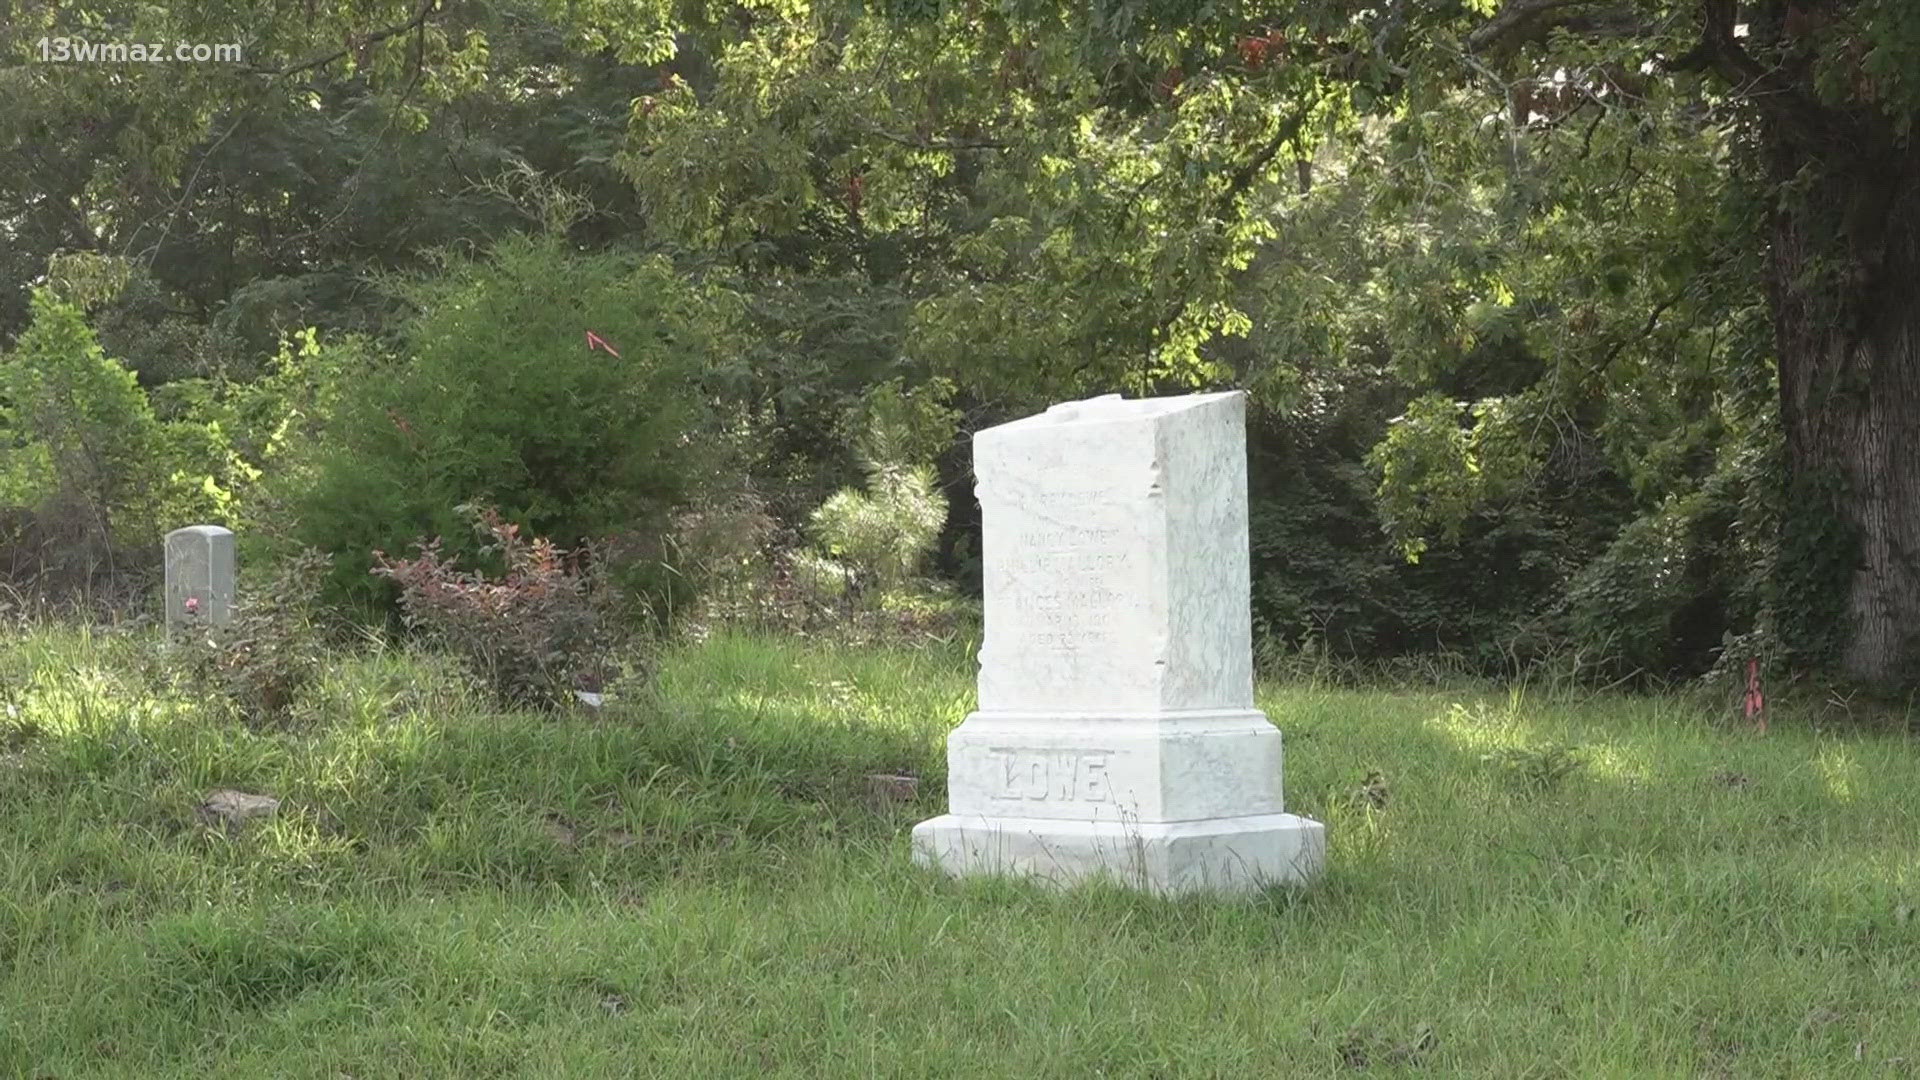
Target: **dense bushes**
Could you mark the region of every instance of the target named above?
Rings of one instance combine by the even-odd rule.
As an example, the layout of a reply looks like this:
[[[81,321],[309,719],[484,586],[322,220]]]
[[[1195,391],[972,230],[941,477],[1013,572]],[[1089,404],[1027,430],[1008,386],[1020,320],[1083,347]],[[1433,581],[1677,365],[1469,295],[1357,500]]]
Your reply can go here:
[[[887,593],[904,589],[921,573],[947,519],[947,500],[937,487],[931,452],[953,426],[954,418],[939,401],[943,388],[937,384],[919,395],[905,395],[897,384],[884,384],[870,396],[858,420],[866,426],[854,442],[866,477],[866,491],[847,487],[834,493],[808,517],[816,549],[801,553],[795,569],[806,574],[816,589],[876,603]]]
[[[947,519],[948,504],[930,461],[951,440],[958,418],[946,403],[952,388],[936,380],[908,392],[899,382],[881,383],[845,413],[837,427],[867,476],[864,487],[842,487],[805,512],[800,521],[782,521],[752,488],[679,517],[667,539],[675,567],[699,576],[708,592],[701,607],[706,617],[803,632],[826,630],[855,637],[943,631],[966,617],[967,605],[955,597],[953,587],[933,574],[929,562]]]
[[[748,372],[739,345],[737,298],[654,259],[582,252],[554,239],[521,239],[395,288],[416,311],[402,333],[388,341],[297,335],[248,377],[179,378],[147,390],[98,344],[81,303],[44,288],[0,375],[0,480],[17,554],[55,554],[80,571],[133,547],[152,554],[164,529],[198,520],[236,524],[260,574],[281,558],[307,579],[320,567],[295,555],[312,548],[332,555],[321,602],[393,613],[459,653],[507,701],[542,699],[574,677],[607,638],[606,609],[563,553],[593,549],[594,587],[642,599],[655,616],[692,609],[711,586],[715,618],[762,617],[793,628],[916,626],[954,614],[950,585],[924,576],[948,513],[946,492],[965,488],[964,430],[948,385],[883,379],[875,339],[862,395],[848,384],[787,400],[791,366]],[[1268,642],[1365,660],[1440,650],[1487,671],[1573,653],[1597,675],[1685,676],[1710,668],[1734,638],[1742,654],[1765,650],[1779,509],[1767,496],[1779,473],[1764,385],[1673,435],[1653,466],[1622,465],[1604,452],[1596,418],[1522,395],[1482,399],[1471,413],[1379,366],[1324,364],[1256,402],[1250,420],[1253,611]],[[221,640],[208,668],[249,716],[273,716],[305,676],[310,639],[297,616],[266,602]],[[961,578],[977,524],[961,505],[946,570]],[[459,507],[497,505],[500,515],[477,534]],[[1718,464],[1688,449],[1709,435],[1721,444]],[[863,487],[839,485],[849,459],[867,474]],[[1516,438],[1521,426],[1556,433],[1537,445]],[[422,538],[429,544],[417,557],[386,558]],[[947,465],[944,489],[927,463]]]
[[[79,305],[44,287],[32,294],[32,322],[0,362],[0,502],[10,510],[5,541],[12,554],[10,570],[16,579],[31,577],[44,589],[64,591],[85,586],[125,548],[159,534],[168,478],[163,431],[131,370],[103,353]]]
[[[370,371],[311,454],[309,474],[288,494],[295,542],[336,553],[333,597],[371,599],[370,552],[399,550],[417,537],[440,537],[455,560],[478,557],[481,546],[454,509],[477,500],[496,506],[504,517],[565,547],[619,533],[659,536],[672,514],[719,467],[720,445],[704,431],[700,374],[725,350],[729,313],[726,297],[687,280],[662,260],[579,254],[555,239],[505,241],[487,260],[454,263],[442,275],[405,286],[419,310],[397,358]]]
[[[265,497],[267,473],[286,487],[289,446],[311,446],[365,358],[365,343],[349,339],[322,346],[310,330],[285,343],[254,379],[186,377],[143,389],[130,366],[102,350],[80,300],[65,293],[97,298],[109,285],[77,286],[60,272],[111,260],[58,261],[49,276],[65,283],[66,293],[43,287],[33,298],[33,322],[0,362],[0,514],[4,514],[7,571],[15,584],[31,583],[37,594],[50,599],[101,586],[119,603],[128,600],[124,586],[144,582],[156,569],[160,537],[173,528],[193,523],[221,523],[237,528],[251,553],[258,553],[262,531],[286,522]],[[286,543],[277,554],[294,558],[300,546]]]
[[[1249,412],[1249,471],[1254,615],[1261,636],[1294,646],[1313,639],[1341,656],[1369,656],[1394,646],[1402,619],[1400,560],[1379,528],[1369,495],[1374,481],[1361,459],[1379,427],[1405,394],[1382,375],[1340,382],[1329,380],[1305,388],[1298,407],[1284,412],[1256,407]]]
[[[1779,446],[1773,425],[1762,422],[1741,425],[1728,435],[1711,472],[1691,491],[1670,498],[1625,525],[1602,552],[1569,580],[1556,614],[1562,636],[1571,645],[1600,660],[1596,668],[1613,679],[1641,675],[1664,679],[1700,675],[1718,666],[1736,668],[1751,656],[1777,660],[1792,643],[1775,640],[1783,598],[1778,581],[1780,521]],[[1837,589],[1817,602],[1831,604]]]
[[[1492,671],[1553,647],[1537,624],[1591,541],[1569,527],[1565,504],[1576,496],[1571,476],[1549,474],[1529,498],[1464,514],[1454,535],[1434,537],[1414,563],[1382,524],[1375,491],[1380,475],[1367,464],[1370,452],[1411,391],[1385,371],[1361,369],[1326,373],[1302,386],[1295,406],[1285,410],[1255,409],[1250,415],[1250,517],[1254,615],[1258,631],[1280,649],[1305,646],[1338,658],[1373,660],[1414,653],[1443,652],[1477,669]]]

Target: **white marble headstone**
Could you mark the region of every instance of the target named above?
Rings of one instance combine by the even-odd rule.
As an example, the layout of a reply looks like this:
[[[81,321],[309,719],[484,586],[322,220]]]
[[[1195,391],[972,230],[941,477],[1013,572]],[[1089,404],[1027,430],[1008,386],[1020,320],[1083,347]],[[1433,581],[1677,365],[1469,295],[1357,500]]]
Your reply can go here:
[[[235,535],[224,527],[200,524],[175,530],[165,537],[165,621],[168,626],[188,626],[202,624],[223,625],[230,621],[235,587]]]
[[[977,491],[983,514],[985,637],[980,655],[979,706],[949,737],[949,812],[914,829],[915,858],[955,873],[1009,873],[1065,882],[1102,874],[1158,891],[1231,890],[1310,877],[1324,862],[1324,827],[1283,811],[1280,733],[1253,704],[1243,394],[1224,393],[1136,400],[1113,396],[1055,406],[1042,414],[978,432],[974,439]]]

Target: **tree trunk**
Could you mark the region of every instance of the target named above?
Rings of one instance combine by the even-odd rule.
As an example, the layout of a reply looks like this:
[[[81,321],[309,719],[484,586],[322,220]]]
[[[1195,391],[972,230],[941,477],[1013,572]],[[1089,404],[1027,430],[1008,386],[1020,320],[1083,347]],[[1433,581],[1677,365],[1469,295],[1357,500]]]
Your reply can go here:
[[[1778,201],[1769,224],[1769,295],[1774,319],[1789,495],[1781,528],[1782,589],[1776,600],[1784,625],[1800,624],[1799,638],[1848,676],[1871,684],[1894,685],[1920,677],[1920,408],[1920,151],[1898,139],[1890,123],[1858,104],[1841,126],[1830,111],[1815,123],[1767,124],[1767,149]]]

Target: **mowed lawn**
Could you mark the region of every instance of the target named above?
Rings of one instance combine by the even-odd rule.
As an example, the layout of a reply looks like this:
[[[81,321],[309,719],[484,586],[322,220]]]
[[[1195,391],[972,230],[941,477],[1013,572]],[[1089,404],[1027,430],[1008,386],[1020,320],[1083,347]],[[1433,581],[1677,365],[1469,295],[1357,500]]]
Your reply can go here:
[[[1764,738],[1675,699],[1265,686],[1261,702],[1286,733],[1289,808],[1329,822],[1332,865],[1316,886],[1237,900],[1158,900],[1098,886],[1062,894],[1000,882],[953,882],[909,865],[907,830],[944,807],[942,738],[972,702],[965,647],[883,650],[724,635],[670,654],[654,682],[593,713],[501,714],[483,706],[442,663],[393,650],[340,658],[280,726],[252,731],[174,686],[157,636],[51,628],[0,645],[0,1077],[53,1077],[1142,1077],[1403,1075],[1792,1077],[1920,1074],[1920,754],[1908,736],[1779,719]],[[233,834],[199,824],[195,804],[223,786],[282,797],[281,816]],[[918,796],[900,802],[864,779],[898,772],[922,776]],[[1377,770],[1385,807],[1356,790]]]

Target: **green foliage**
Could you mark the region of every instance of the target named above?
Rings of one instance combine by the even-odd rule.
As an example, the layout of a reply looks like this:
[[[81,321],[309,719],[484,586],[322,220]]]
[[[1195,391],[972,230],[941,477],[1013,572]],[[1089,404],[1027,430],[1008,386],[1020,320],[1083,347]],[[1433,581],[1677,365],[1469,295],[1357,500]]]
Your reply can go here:
[[[1727,448],[1718,467],[1696,489],[1626,523],[1605,550],[1570,578],[1560,605],[1562,640],[1598,661],[1594,671],[1611,679],[1638,677],[1668,679],[1698,676],[1718,667],[1737,667],[1751,656],[1774,653],[1773,627],[1786,609],[1778,605],[1775,578],[1781,567],[1777,506],[1777,452],[1737,442]],[[1842,589],[1830,578],[1821,608],[1830,612]],[[1803,569],[1818,562],[1796,558],[1786,563]],[[1754,433],[1770,441],[1774,432],[1760,427]]]
[[[238,520],[249,527],[263,474],[281,469],[288,446],[316,437],[344,389],[346,374],[359,354],[354,341],[330,342],[324,351],[315,330],[307,327],[282,343],[259,377],[243,380],[228,377],[175,379],[156,388],[151,395],[178,446],[175,484],[197,487],[216,503],[221,520]]]
[[[691,601],[709,621],[759,624],[771,599],[768,588],[772,575],[768,558],[781,529],[762,498],[748,486],[729,497],[706,500],[677,514],[666,540],[664,562],[680,586],[673,591],[677,606],[684,609]]]
[[[329,558],[318,552],[306,551],[266,568],[252,568],[243,576],[230,621],[224,626],[205,625],[181,627],[176,647],[188,666],[191,682],[228,700],[248,723],[257,726],[283,722],[302,693],[320,674],[336,627],[318,603],[328,568]]]
[[[834,494],[810,519],[818,542],[827,554],[847,569],[847,576],[857,590],[883,592],[904,585],[921,566],[932,547],[946,516],[946,500],[934,486],[931,468],[924,466],[907,467],[882,463],[871,468],[867,492],[849,489]]]
[[[1403,561],[1382,536],[1373,507],[1373,481],[1363,464],[1363,456],[1385,420],[1405,398],[1405,389],[1377,371],[1347,371],[1310,378],[1288,410],[1254,408],[1249,414],[1249,500],[1253,610],[1257,634],[1271,650],[1315,643],[1342,655],[1372,656],[1402,646],[1400,628],[1407,604],[1401,586]]]
[[[354,81],[396,109],[391,121],[417,131],[432,122],[431,106],[486,89],[522,34],[588,57],[606,51],[623,63],[656,63],[672,53],[672,6],[663,0],[547,0],[448,11],[401,0],[373,0],[350,11],[318,8],[299,17],[258,18],[245,37],[242,62],[33,65],[41,37],[74,38],[84,41],[225,43],[240,40],[234,29],[254,13],[248,5],[222,0],[160,6],[124,0],[87,0],[83,3],[20,9],[0,47],[15,94],[36,106],[70,104],[95,106],[135,94],[144,106],[112,121],[124,141],[119,157],[134,159],[158,178],[175,181],[190,174],[191,154],[217,132],[222,109],[267,112],[290,104],[311,108],[308,99]],[[31,132],[31,116],[0,129],[0,135]]]
[[[1778,538],[1767,595],[1773,639],[1759,644],[1778,648],[1779,658],[1792,664],[1816,667],[1832,664],[1846,645],[1848,587],[1857,571],[1858,532],[1842,512],[1846,483],[1828,470],[1807,470],[1789,475],[1775,517]]]
[[[1707,629],[1765,638],[1796,659],[1834,655],[1846,622],[1833,616],[1858,537],[1844,523],[1870,489],[1794,459],[1796,441],[1730,464],[1792,418],[1749,406],[1773,393],[1773,328],[1797,310],[1763,287],[1792,247],[1765,240],[1765,224],[1817,198],[1831,223],[1808,234],[1874,239],[1889,211],[1874,185],[1899,171],[1919,92],[1920,16],[1900,0],[1741,9],[1751,33],[1706,47],[1722,4],[1594,13],[1587,4],[1543,4],[1515,19],[1499,3],[1243,5],[1157,0],[715,4],[636,0],[453,5],[381,0],[251,24],[244,65],[57,65],[28,55],[41,34],[129,41],[225,41],[245,5],[85,0],[22,8],[0,64],[0,222],[0,343],[27,329],[31,281],[87,311],[103,347],[154,392],[153,519],[125,530],[145,545],[170,513],[240,523],[284,552],[315,541],[341,556],[332,595],[368,601],[365,551],[436,533],[467,543],[450,507],[479,496],[563,544],[634,526],[652,550],[628,569],[662,609],[677,605],[669,509],[724,445],[777,525],[797,529],[820,507],[843,548],[884,564],[870,505],[842,496],[867,464],[842,423],[882,386],[949,379],[970,427],[1088,392],[1245,385],[1270,412],[1299,409],[1361,369],[1395,372],[1399,424],[1303,421],[1258,456],[1281,471],[1255,500],[1256,611],[1276,638],[1318,634],[1355,653],[1458,645],[1496,654],[1634,640],[1627,668],[1696,669]],[[436,250],[479,251],[530,225],[553,237],[545,259],[456,260],[434,298],[366,288],[368,276],[420,269]],[[271,359],[276,343],[308,327],[360,357],[335,409],[301,395],[334,355]],[[1836,248],[1798,274],[1843,297],[1878,261]],[[850,567],[814,551],[795,570],[847,584]],[[658,351],[623,340],[677,321],[686,332]],[[673,254],[677,266],[605,254],[630,241]],[[1808,126],[1838,154],[1780,154]],[[592,328],[638,365],[573,347]],[[13,476],[54,472],[20,437]],[[567,277],[600,259],[620,286]],[[950,492],[965,470],[953,452],[940,461]],[[865,457],[927,461],[920,444]],[[525,280],[492,292],[475,283],[512,272]],[[1711,550],[1730,521],[1737,555]]]
[[[50,296],[83,312],[89,311],[120,295],[126,288],[132,275],[132,268],[125,259],[88,252],[61,252],[48,258],[46,289]]]
[[[909,390],[898,377],[874,385],[847,418],[856,426],[851,442],[859,458],[870,474],[875,468],[927,465],[952,445],[961,415],[949,404],[956,390],[950,379],[934,378]]]
[[[39,548],[28,557],[43,567],[90,574],[96,563],[110,560],[115,546],[150,541],[162,519],[161,429],[131,371],[102,352],[79,307],[42,288],[32,297],[33,322],[0,360],[0,503],[32,515],[29,532],[8,538],[15,543],[37,536]]]
[[[1555,790],[1586,767],[1587,761],[1581,747],[1558,744],[1546,744],[1541,746],[1509,747],[1484,755],[1483,759],[1500,767],[1513,782],[1532,792],[1543,793]]]
[[[908,395],[895,383],[881,386],[869,397],[859,449],[867,473],[867,490],[842,489],[812,513],[809,521],[818,552],[804,553],[795,561],[795,572],[802,584],[826,597],[848,591],[871,604],[908,586],[918,576],[934,547],[947,516],[947,501],[936,485],[934,471],[923,459],[945,441],[954,417],[942,402],[949,390],[938,383]]]
[[[280,500],[309,476],[314,452],[341,404],[372,365],[370,343],[349,336],[336,337],[323,346],[316,331],[307,327],[283,341],[257,377],[244,380],[223,375],[175,379],[155,388],[149,395],[165,434],[162,468],[167,473],[168,521],[174,524],[216,521],[236,530],[244,557],[267,562],[298,558],[303,548],[287,534],[293,523]]]
[[[1162,73],[1192,52],[1229,49],[1223,26],[1208,26],[1205,45],[1185,45],[1182,31],[1118,30],[1094,14],[1073,9],[941,10],[906,20],[834,5],[793,5],[741,27],[703,25],[688,50],[709,62],[676,72],[635,103],[621,166],[646,196],[659,228],[680,242],[790,272],[833,271],[850,262],[913,303],[900,351],[922,371],[943,374],[980,400],[1031,404],[1098,387],[1194,386],[1227,374],[1204,347],[1251,326],[1233,300],[1235,282],[1274,229],[1263,208],[1279,167],[1310,151],[1340,108],[1304,68],[1275,64],[1259,91],[1223,70],[1170,89],[1151,89]]]
[[[253,380],[181,378],[145,392],[130,369],[105,354],[77,303],[61,300],[49,286],[34,301],[35,321],[17,342],[0,375],[9,445],[0,478],[8,505],[33,515],[16,539],[33,539],[41,557],[70,570],[105,558],[115,545],[145,553],[162,533],[187,523],[220,522],[239,529],[253,545],[266,471],[280,466],[288,444],[314,436],[318,417],[337,405],[347,371],[358,355],[351,342],[323,353],[311,329],[282,347],[266,375]],[[50,271],[61,292],[99,303],[114,292],[125,275],[117,262],[67,258]]]
[[[454,508],[475,500],[495,505],[510,520],[567,547],[623,532],[654,539],[664,533],[670,513],[697,491],[716,466],[714,445],[702,438],[704,411],[698,373],[728,348],[726,297],[680,276],[660,260],[575,253],[555,239],[506,241],[486,260],[455,262],[440,276],[413,283],[410,295],[419,308],[399,358],[365,373],[293,480],[288,499],[294,539],[336,555],[335,596],[367,595],[369,556],[374,549],[397,550],[416,537],[442,537],[456,561],[478,555],[478,542]],[[620,354],[588,346],[589,331]]]
[[[234,443],[238,433],[231,408],[219,397],[216,385],[193,378],[167,384],[148,396],[165,432],[165,456],[160,463],[172,495],[168,505],[170,518],[184,524],[195,522],[219,522],[240,531],[252,522],[244,520],[240,503],[262,476],[261,468],[245,457]]]
[[[1572,579],[1566,597],[1572,641],[1608,659],[1623,674],[1672,674],[1668,650],[1673,639],[1671,622],[1695,598],[1699,587],[1690,574],[1693,552],[1688,533],[1690,503],[1676,502],[1656,513],[1630,521],[1606,550]]]
[[[862,415],[869,392],[901,368],[900,354],[909,302],[895,285],[873,282],[868,275],[835,267],[806,274],[737,273],[729,281],[746,302],[740,346],[710,374],[715,393],[738,416],[743,463],[766,498],[769,512],[785,523],[799,523],[832,492],[859,479],[861,470],[856,441],[849,438],[848,418]],[[810,251],[795,251],[794,258],[833,257],[809,243]],[[867,432],[857,424],[852,431],[857,440]]]
[[[1669,677],[1701,673],[1715,664],[1723,636],[1749,632],[1767,613],[1759,598],[1775,564],[1753,501],[1779,478],[1777,457],[1753,452],[1778,427],[1754,225],[1765,214],[1726,173],[1737,118],[1702,99],[1703,88],[1649,80],[1604,44],[1559,37],[1494,59],[1465,86],[1439,69],[1406,84],[1413,108],[1352,142],[1370,210],[1352,220],[1373,239],[1368,300],[1347,317],[1352,334],[1385,342],[1408,382],[1425,389],[1369,457],[1381,480],[1376,505],[1390,536],[1424,565],[1443,559],[1460,590],[1481,594],[1457,618],[1512,604],[1493,638],[1512,661],[1577,655],[1589,675]],[[1490,550],[1474,539],[1499,533],[1508,539]]]
[[[145,397],[130,370],[103,354],[79,307],[41,289],[33,295],[33,322],[6,357],[0,393],[4,398],[8,450],[5,486],[11,498],[24,503],[57,496],[84,501],[103,521],[132,506],[152,488],[144,467],[157,438],[157,427]]]
[[[1530,463],[1513,428],[1514,411],[1504,399],[1487,399],[1465,408],[1430,392],[1409,402],[1404,416],[1394,419],[1386,437],[1369,456],[1369,463],[1380,471],[1379,509],[1386,526],[1398,537],[1409,561],[1416,561],[1429,544],[1423,532],[1435,529],[1449,540],[1457,540],[1468,516],[1517,487]]]

